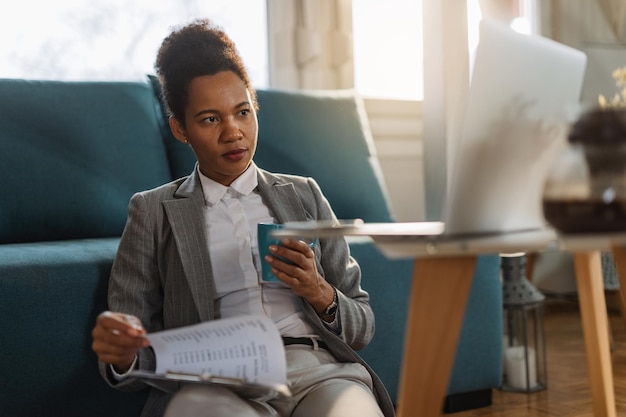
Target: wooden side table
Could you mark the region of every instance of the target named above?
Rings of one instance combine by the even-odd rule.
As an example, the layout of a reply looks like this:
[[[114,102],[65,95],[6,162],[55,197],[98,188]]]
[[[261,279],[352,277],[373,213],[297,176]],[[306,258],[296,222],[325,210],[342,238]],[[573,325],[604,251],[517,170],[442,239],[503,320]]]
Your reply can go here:
[[[408,314],[397,411],[398,417],[437,416],[441,414],[471,285],[477,255],[493,253],[534,252],[550,250],[570,251],[574,254],[577,284],[595,417],[616,417],[616,411],[608,329],[608,321],[601,264],[600,251],[609,249],[613,252],[619,276],[622,296],[626,293],[626,234],[614,234],[571,236],[559,236],[551,229],[483,236],[449,237],[436,231],[438,225],[412,223],[366,224],[361,227],[343,228],[316,228],[307,223],[300,227],[296,224],[282,231],[280,236],[333,237],[348,235],[370,236],[381,251],[389,258],[415,258]]]
[[[454,239],[444,237],[434,238],[378,237],[372,236],[380,249],[389,257],[405,256],[412,252],[416,259],[405,343],[403,372],[401,376],[398,412],[399,417],[440,415],[458,339],[477,255],[484,253],[525,252],[552,250],[568,250],[574,255],[580,307],[593,402],[594,415],[600,417],[616,417],[616,410],[606,305],[600,255],[600,250],[609,250],[613,252],[620,279],[620,291],[626,290],[626,234],[571,236],[558,236],[551,230],[534,232],[516,233],[496,236]]]
[[[539,232],[459,238],[444,236],[372,236],[379,249],[390,258],[415,257],[412,287],[410,297],[397,411],[398,417],[437,416],[441,414],[471,286],[477,258],[479,254],[546,250],[556,239],[555,233],[547,229]]]
[[[399,392],[398,417],[427,416],[440,416],[445,396],[471,285],[476,257],[472,256],[451,256],[417,259],[415,266],[407,322],[402,373]],[[595,416],[615,417],[616,413],[609,342],[608,325],[599,251],[575,252],[576,272],[582,320]],[[626,251],[624,251],[622,265],[626,269]]]

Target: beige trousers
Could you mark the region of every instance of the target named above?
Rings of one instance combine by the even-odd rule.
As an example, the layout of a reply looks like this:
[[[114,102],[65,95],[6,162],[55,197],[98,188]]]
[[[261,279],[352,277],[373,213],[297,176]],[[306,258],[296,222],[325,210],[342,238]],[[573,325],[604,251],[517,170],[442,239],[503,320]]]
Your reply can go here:
[[[291,345],[286,347],[289,386],[293,395],[287,400],[271,400],[267,402],[258,402],[243,399],[227,389],[221,387],[205,385],[188,385],[181,389],[174,397],[166,410],[165,417],[198,417],[202,416],[223,417],[345,417],[353,416],[366,417],[384,417],[374,397],[371,378],[367,370],[361,364],[345,363],[337,363],[335,358],[326,350],[313,348],[305,345]]]

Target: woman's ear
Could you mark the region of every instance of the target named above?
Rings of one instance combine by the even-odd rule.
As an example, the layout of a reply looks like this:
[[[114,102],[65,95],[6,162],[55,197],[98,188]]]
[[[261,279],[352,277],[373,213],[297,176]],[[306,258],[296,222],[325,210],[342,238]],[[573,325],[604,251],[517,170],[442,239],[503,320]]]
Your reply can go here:
[[[176,139],[185,144],[189,144],[189,142],[187,138],[185,130],[181,124],[177,119],[172,116],[170,116],[169,121],[170,128],[172,132]]]

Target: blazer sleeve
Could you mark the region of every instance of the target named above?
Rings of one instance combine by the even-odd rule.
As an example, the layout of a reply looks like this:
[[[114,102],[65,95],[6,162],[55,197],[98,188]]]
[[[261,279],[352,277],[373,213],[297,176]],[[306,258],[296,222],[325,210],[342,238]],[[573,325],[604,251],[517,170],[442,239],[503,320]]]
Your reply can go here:
[[[348,244],[345,239],[320,239],[320,243],[316,253],[318,260],[318,269],[321,275],[332,285],[337,289],[341,330],[340,337],[354,350],[362,349],[371,341],[375,330],[375,318],[369,302],[369,294],[361,288],[361,270],[355,259],[351,257]],[[305,202],[305,209],[310,212],[311,217],[317,220],[337,220],[336,216],[316,181],[311,178],[307,178],[309,196],[302,198]],[[328,331],[316,314],[317,326],[327,337],[332,338],[332,332]],[[306,303],[308,312],[307,316],[313,317],[314,310]],[[305,201],[309,201],[313,204],[308,205]]]
[[[111,273],[109,282],[108,295],[108,306],[109,310],[133,315],[139,318],[146,329],[150,332],[157,331],[162,328],[162,292],[155,260],[155,249],[154,230],[155,220],[158,210],[148,208],[148,201],[141,192],[132,197],[129,204],[128,217]],[[108,364],[100,363],[99,367],[102,375],[109,384],[124,390],[136,390],[146,387],[146,384],[136,380],[117,381],[111,374]],[[153,351],[149,348],[139,350],[138,357],[138,369],[155,370],[155,359]]]

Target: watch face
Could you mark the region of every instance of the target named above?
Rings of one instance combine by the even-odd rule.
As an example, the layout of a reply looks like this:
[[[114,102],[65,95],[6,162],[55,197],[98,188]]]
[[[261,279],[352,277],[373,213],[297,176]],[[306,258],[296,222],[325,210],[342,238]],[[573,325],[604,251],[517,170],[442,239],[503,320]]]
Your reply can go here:
[[[335,291],[333,300],[331,303],[327,308],[321,315],[320,313],[320,317],[327,318],[333,318],[336,314],[336,312],[338,308],[338,302],[336,290]]]
[[[324,313],[323,315],[326,316],[333,316],[336,314],[337,308],[337,303],[335,302],[333,302],[327,309]]]

